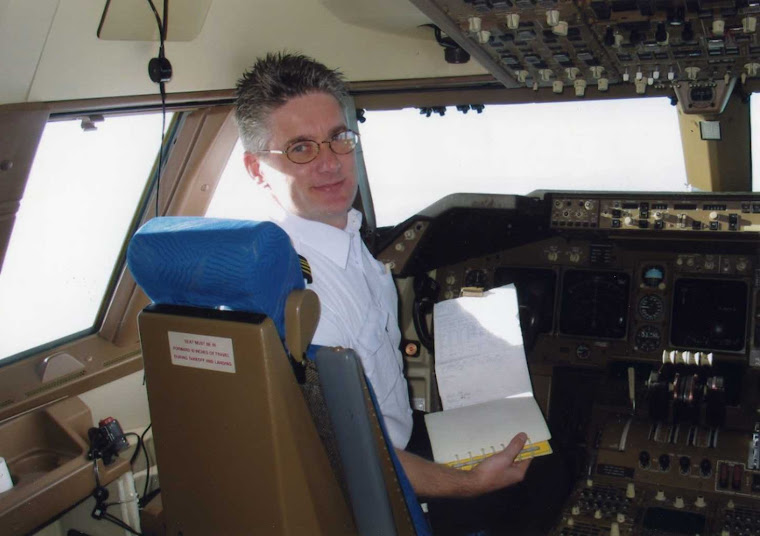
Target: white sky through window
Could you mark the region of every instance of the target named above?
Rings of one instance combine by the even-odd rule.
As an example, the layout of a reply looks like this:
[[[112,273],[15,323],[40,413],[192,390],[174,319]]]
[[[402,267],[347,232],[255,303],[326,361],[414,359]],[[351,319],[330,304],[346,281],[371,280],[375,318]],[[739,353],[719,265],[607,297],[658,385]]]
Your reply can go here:
[[[146,185],[160,145],[161,114],[108,117],[97,125],[97,131],[84,132],[78,120],[51,122],[46,125],[21,202],[0,276],[0,321],[4,334],[0,339],[0,359],[92,327],[109,283],[118,256]]]
[[[450,107],[444,116],[423,117],[417,109],[365,112],[366,122],[359,125],[363,150],[378,226],[396,225],[448,194],[460,192],[474,193],[524,194],[540,189],[557,190],[684,191],[688,189],[676,109],[667,98],[510,105],[488,105],[481,114],[471,110],[465,115]],[[206,216],[265,220],[270,198],[247,174],[242,162],[243,146],[238,142],[228,163]]]

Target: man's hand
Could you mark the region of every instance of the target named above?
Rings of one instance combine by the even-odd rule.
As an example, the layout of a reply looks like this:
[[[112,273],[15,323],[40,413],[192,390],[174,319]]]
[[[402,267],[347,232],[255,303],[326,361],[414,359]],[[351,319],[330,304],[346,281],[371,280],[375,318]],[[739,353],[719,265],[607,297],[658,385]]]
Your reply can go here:
[[[473,497],[503,488],[522,481],[530,464],[530,460],[515,462],[514,458],[522,450],[527,438],[523,432],[515,436],[504,450],[488,458],[469,472],[430,462],[410,453],[397,449],[398,456],[417,494],[426,497]]]
[[[513,438],[505,449],[487,458],[472,470],[472,475],[476,479],[475,483],[476,495],[500,489],[521,482],[524,478],[531,461],[531,459],[515,462],[515,458],[523,448],[527,439],[526,433],[519,433]]]

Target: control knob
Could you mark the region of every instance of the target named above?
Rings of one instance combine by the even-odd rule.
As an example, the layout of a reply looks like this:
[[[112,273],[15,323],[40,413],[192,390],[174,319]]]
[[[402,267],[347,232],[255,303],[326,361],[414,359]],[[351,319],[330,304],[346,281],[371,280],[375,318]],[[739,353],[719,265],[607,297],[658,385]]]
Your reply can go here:
[[[691,466],[690,459],[688,456],[681,456],[679,459],[679,463],[680,471],[682,474],[687,475],[690,473]]]
[[[700,463],[700,472],[703,477],[709,477],[712,471],[712,465],[709,459],[708,458],[704,458]]]
[[[659,456],[658,460],[658,464],[660,468],[662,471],[666,471],[669,469],[670,463],[670,456],[667,454],[663,454]]]
[[[650,454],[646,451],[641,451],[639,455],[639,462],[642,468],[647,468],[650,466],[651,458]]]

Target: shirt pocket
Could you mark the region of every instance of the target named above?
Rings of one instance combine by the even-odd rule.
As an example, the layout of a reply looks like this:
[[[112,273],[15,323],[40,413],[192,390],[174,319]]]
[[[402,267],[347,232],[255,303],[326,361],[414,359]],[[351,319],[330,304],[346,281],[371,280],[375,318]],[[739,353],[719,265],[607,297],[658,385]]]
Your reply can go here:
[[[362,326],[357,337],[357,346],[356,350],[359,355],[366,374],[371,379],[379,364],[378,361],[383,358],[380,351],[387,336],[386,331],[386,327],[388,320],[388,314],[371,304],[367,311],[367,315],[363,322]]]

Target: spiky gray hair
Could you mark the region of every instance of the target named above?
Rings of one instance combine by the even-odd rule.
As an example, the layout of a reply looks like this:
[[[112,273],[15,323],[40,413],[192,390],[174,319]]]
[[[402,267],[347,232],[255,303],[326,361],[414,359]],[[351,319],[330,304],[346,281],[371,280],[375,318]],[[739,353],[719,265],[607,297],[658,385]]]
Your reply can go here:
[[[269,115],[292,98],[318,92],[332,95],[340,103],[347,93],[342,74],[337,70],[330,69],[313,59],[303,55],[280,52],[267,54],[264,58],[260,58],[237,82],[236,118],[244,148],[248,151],[253,152],[265,149],[269,138]]]

